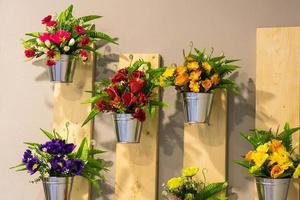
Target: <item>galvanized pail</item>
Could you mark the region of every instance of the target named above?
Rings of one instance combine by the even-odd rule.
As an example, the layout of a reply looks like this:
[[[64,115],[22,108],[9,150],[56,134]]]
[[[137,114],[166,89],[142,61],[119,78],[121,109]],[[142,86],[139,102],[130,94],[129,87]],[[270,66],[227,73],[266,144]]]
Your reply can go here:
[[[287,198],[290,182],[291,179],[287,178],[288,179],[278,179],[260,178],[256,178],[256,182],[258,193],[259,200],[286,200]]]
[[[73,56],[62,54],[60,60],[56,61],[56,64],[48,67],[50,81],[52,82],[63,83],[70,83],[74,80],[73,79],[75,68],[75,59]]]
[[[50,177],[48,178],[44,178],[43,181],[43,186],[46,199],[47,200],[70,200],[70,196],[72,188],[73,181],[73,177]]]

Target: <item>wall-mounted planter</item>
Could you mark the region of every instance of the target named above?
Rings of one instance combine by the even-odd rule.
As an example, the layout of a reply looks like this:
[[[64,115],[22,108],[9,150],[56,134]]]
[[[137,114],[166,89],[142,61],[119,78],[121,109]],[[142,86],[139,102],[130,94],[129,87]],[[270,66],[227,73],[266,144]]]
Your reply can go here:
[[[213,98],[213,93],[199,93],[187,92],[183,92],[182,95],[183,102],[183,106],[185,121],[187,123],[208,123],[211,111],[212,104]]]
[[[43,184],[45,196],[46,200],[70,200],[70,196],[72,188],[73,182],[73,177],[51,177],[43,179]]]
[[[49,66],[48,71],[49,69],[49,77],[51,82],[58,83],[72,83],[75,69],[75,64],[76,60],[73,56],[69,55],[62,54],[60,60],[56,61],[55,65]]]

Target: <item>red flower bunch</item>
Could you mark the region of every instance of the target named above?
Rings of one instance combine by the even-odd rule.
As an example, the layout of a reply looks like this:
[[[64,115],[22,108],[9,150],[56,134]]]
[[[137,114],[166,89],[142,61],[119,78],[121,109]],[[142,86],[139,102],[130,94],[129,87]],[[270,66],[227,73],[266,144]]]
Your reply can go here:
[[[85,23],[90,21],[101,17],[96,15],[91,15],[78,18],[74,18],[72,14],[73,9],[73,5],[69,6],[69,7],[56,17],[49,15],[45,17],[40,22],[47,27],[45,32],[39,32],[27,33],[26,35],[31,37],[30,39],[23,41],[23,43],[25,50],[25,56],[30,59],[37,58],[43,55],[47,57],[46,65],[51,66],[55,65],[56,61],[60,59],[60,55],[64,54],[73,56],[81,58],[83,62],[87,61],[89,52],[95,52],[96,50],[92,47],[88,46],[93,42],[100,40],[104,40],[108,42],[116,43],[114,39],[107,35],[101,32],[95,32],[93,24]]]
[[[156,97],[154,91],[155,88],[159,87],[159,83],[158,79],[162,72],[163,74],[163,69],[152,69],[150,63],[139,60],[129,67],[118,70],[116,74],[109,80],[105,81],[104,88],[96,90],[96,97],[93,97],[91,101],[88,101],[95,104],[94,110],[90,114],[84,123],[85,124],[90,120],[96,116],[100,112],[107,112],[122,113],[131,114],[140,121],[145,121],[146,117],[145,109],[152,110],[153,106],[163,105]],[[139,70],[143,65],[147,65],[148,68],[145,70]]]

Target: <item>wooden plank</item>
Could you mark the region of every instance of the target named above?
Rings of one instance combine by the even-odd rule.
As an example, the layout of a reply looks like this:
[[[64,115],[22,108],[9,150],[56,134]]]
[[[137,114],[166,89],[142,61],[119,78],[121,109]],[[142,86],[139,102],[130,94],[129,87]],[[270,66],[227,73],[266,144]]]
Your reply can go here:
[[[217,90],[214,97],[213,104],[209,126],[208,124],[185,124],[184,129],[184,153],[183,166],[186,167],[193,166],[197,166],[203,169],[207,169],[206,177],[208,182],[226,181],[227,177],[226,165],[227,151],[227,93],[223,91]]]
[[[142,131],[141,144],[117,144],[116,153],[116,164],[115,199],[118,200],[153,200],[157,199],[157,187],[158,143],[158,124],[159,120],[158,111],[156,115],[152,120],[148,115]],[[157,54],[131,54],[134,56],[134,60],[141,59],[151,62],[153,68],[157,68],[160,67],[160,56]],[[129,66],[129,54],[121,54],[119,62],[120,66]]]
[[[73,83],[69,84],[55,84],[54,89],[53,119],[53,128],[60,133],[66,136],[66,130],[65,125],[68,121],[70,123],[69,130],[70,130],[69,141],[73,142],[78,145],[85,136],[89,141],[92,136],[93,126],[93,122],[89,123],[83,127],[81,127],[82,123],[88,115],[91,110],[91,104],[82,104],[83,101],[91,97],[91,94],[84,91],[91,91],[93,87],[93,76],[95,65],[95,59],[94,55],[91,55],[88,62],[85,64],[80,63],[80,61],[77,62]],[[89,183],[81,177],[76,177],[73,186],[71,197],[72,200],[86,200],[90,199],[91,194],[90,193],[91,188]]]
[[[289,28],[261,28],[257,29],[257,55],[256,78],[256,127],[263,129],[273,128],[275,131],[279,125],[283,126],[285,122],[289,122],[293,127],[300,126],[300,27],[291,27]],[[295,181],[290,188],[289,196],[288,199],[292,200],[299,199],[299,188],[298,181]],[[295,143],[299,144],[299,138],[298,134],[295,134],[294,139]],[[295,151],[299,152],[299,148]]]

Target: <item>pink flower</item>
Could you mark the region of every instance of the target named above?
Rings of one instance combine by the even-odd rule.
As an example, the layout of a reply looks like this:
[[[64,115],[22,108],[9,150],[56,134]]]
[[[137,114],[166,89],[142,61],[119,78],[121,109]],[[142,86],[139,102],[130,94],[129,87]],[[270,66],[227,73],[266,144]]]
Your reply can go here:
[[[125,92],[122,96],[121,98],[123,103],[127,108],[129,107],[136,102],[137,99],[136,98],[133,93],[127,92]]]
[[[53,16],[50,15],[46,16],[46,17],[42,19],[42,24],[46,24],[51,21],[52,17]]]
[[[83,36],[78,45],[81,47],[82,47],[86,46],[89,42],[89,37],[88,36],[84,36],[84,38]]]
[[[39,36],[39,39],[43,42],[47,41],[45,40],[50,40],[50,36],[49,33],[45,33],[47,32],[43,33]]]
[[[135,113],[134,111],[133,117],[134,117],[140,121],[142,122],[145,121],[146,117],[146,114],[144,110],[138,107],[136,108],[135,109]]]
[[[88,59],[88,52],[85,50],[80,50],[80,55],[83,61],[87,61]]]
[[[35,52],[34,49],[26,49],[25,52],[25,56],[28,58],[33,58],[35,56]]]
[[[46,23],[46,26],[51,27],[58,25],[57,24],[57,22],[55,21],[50,21]]]
[[[57,30],[55,34],[51,34],[50,36],[50,40],[55,43],[59,45],[62,41],[66,41],[70,39],[71,35],[71,33],[64,30]]]
[[[136,93],[140,92],[142,89],[144,85],[144,80],[143,80],[139,78],[133,78],[132,80],[131,78],[129,85],[130,83],[130,86],[131,92]]]
[[[75,25],[75,30],[78,35],[81,35],[85,33],[85,29],[81,26],[77,25]]]
[[[52,66],[56,64],[56,62],[54,60],[48,59],[46,63],[47,65],[51,67]]]
[[[58,35],[56,34],[51,34],[49,37],[50,41],[51,41],[57,44],[58,45],[59,45],[61,41]]]

